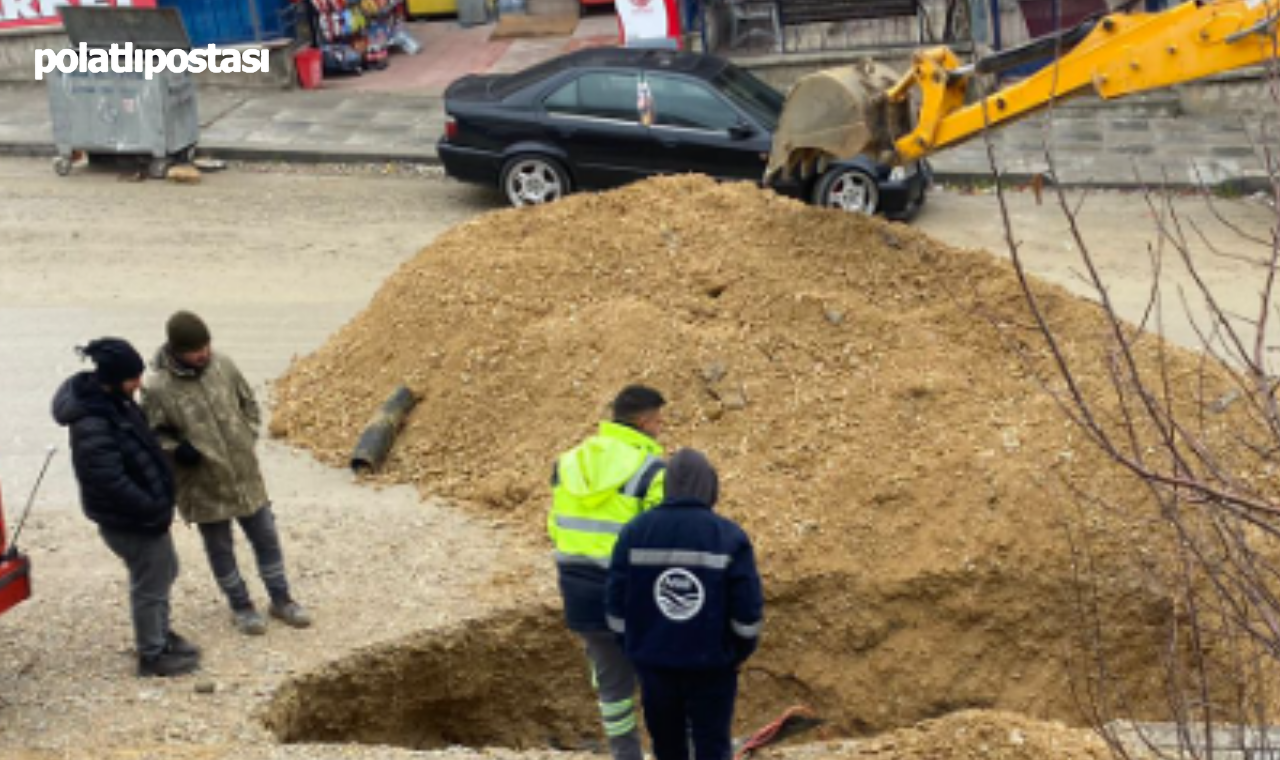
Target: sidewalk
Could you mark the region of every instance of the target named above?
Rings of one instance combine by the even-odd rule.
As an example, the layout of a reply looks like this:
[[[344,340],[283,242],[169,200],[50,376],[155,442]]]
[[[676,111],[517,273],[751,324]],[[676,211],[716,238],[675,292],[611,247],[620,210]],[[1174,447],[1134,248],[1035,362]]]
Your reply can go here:
[[[612,14],[593,14],[583,18],[573,36],[490,41],[492,25],[465,29],[450,21],[411,24],[424,49],[420,56],[393,55],[390,68],[360,76],[326,79],[321,91],[200,90],[201,153],[225,159],[311,162],[394,161],[436,163],[435,143],[443,132],[442,92],[449,82],[468,73],[511,72],[577,48],[616,42],[616,21]],[[1265,129],[1256,119],[1246,127],[1239,115],[1190,116],[1179,113],[1178,100],[1172,93],[1154,93],[1108,104],[1084,97],[1054,111],[1052,132],[1046,130],[1043,114],[991,133],[997,164],[1015,182],[1050,170],[1043,153],[1046,136],[1052,141],[1056,177],[1062,184],[1133,188],[1144,183],[1198,184],[1198,178],[1212,185],[1228,183],[1260,184],[1265,174],[1250,138]],[[0,89],[0,154],[53,155],[47,101],[43,87]],[[990,171],[985,141],[979,138],[930,158],[939,182],[989,181]],[[1268,124],[1271,145],[1277,144],[1275,122]]]

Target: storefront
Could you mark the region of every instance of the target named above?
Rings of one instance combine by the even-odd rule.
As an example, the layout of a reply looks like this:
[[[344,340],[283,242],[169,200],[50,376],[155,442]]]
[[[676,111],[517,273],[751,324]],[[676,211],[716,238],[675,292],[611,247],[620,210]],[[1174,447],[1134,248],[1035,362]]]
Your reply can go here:
[[[306,8],[312,44],[323,54],[323,67],[326,74],[345,72],[354,73],[387,67],[391,45],[410,49],[414,43],[403,26],[407,10],[403,0],[302,0]]]

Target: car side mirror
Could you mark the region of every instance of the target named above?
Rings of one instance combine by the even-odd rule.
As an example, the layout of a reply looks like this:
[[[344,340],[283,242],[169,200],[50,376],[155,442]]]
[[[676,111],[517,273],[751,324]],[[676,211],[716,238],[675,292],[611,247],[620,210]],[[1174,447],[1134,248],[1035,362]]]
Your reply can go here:
[[[743,140],[751,137],[756,134],[756,129],[750,124],[746,122],[740,122],[728,128],[728,133],[731,139],[738,140]]]

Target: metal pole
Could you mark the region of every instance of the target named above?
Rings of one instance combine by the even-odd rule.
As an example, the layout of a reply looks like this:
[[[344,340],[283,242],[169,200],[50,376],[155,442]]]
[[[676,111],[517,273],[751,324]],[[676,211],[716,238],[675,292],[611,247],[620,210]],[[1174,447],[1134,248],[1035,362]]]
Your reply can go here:
[[[993,49],[998,52],[1002,49],[1001,20],[1001,15],[1000,0],[990,0],[991,6],[991,17]]]
[[[36,494],[44,478],[52,458],[57,450],[56,446],[50,445],[47,450],[46,456],[36,481],[32,488],[27,501],[24,513],[15,530],[11,541],[5,553],[6,558],[15,555],[17,551],[18,540],[27,519],[31,512]]]

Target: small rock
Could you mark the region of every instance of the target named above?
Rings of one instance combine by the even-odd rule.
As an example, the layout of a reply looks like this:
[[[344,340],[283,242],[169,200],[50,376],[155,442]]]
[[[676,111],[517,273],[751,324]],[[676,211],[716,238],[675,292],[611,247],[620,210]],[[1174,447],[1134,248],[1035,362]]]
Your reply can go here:
[[[717,361],[705,366],[702,371],[702,377],[707,383],[712,384],[719,382],[727,373],[726,367],[721,363]]]
[[[1006,451],[1011,452],[1018,451],[1021,447],[1020,437],[1017,431],[1013,429],[1006,428],[1001,433],[1003,446]]]
[[[217,688],[216,683],[212,681],[198,681],[195,685],[194,689],[197,694],[212,694],[216,692]]]
[[[842,311],[835,309],[829,309],[825,311],[824,316],[829,323],[837,326],[843,323],[845,319],[845,315]]]
[[[747,400],[744,394],[740,391],[728,391],[722,396],[721,401],[724,408],[728,410],[741,410],[746,408],[747,404]]]

